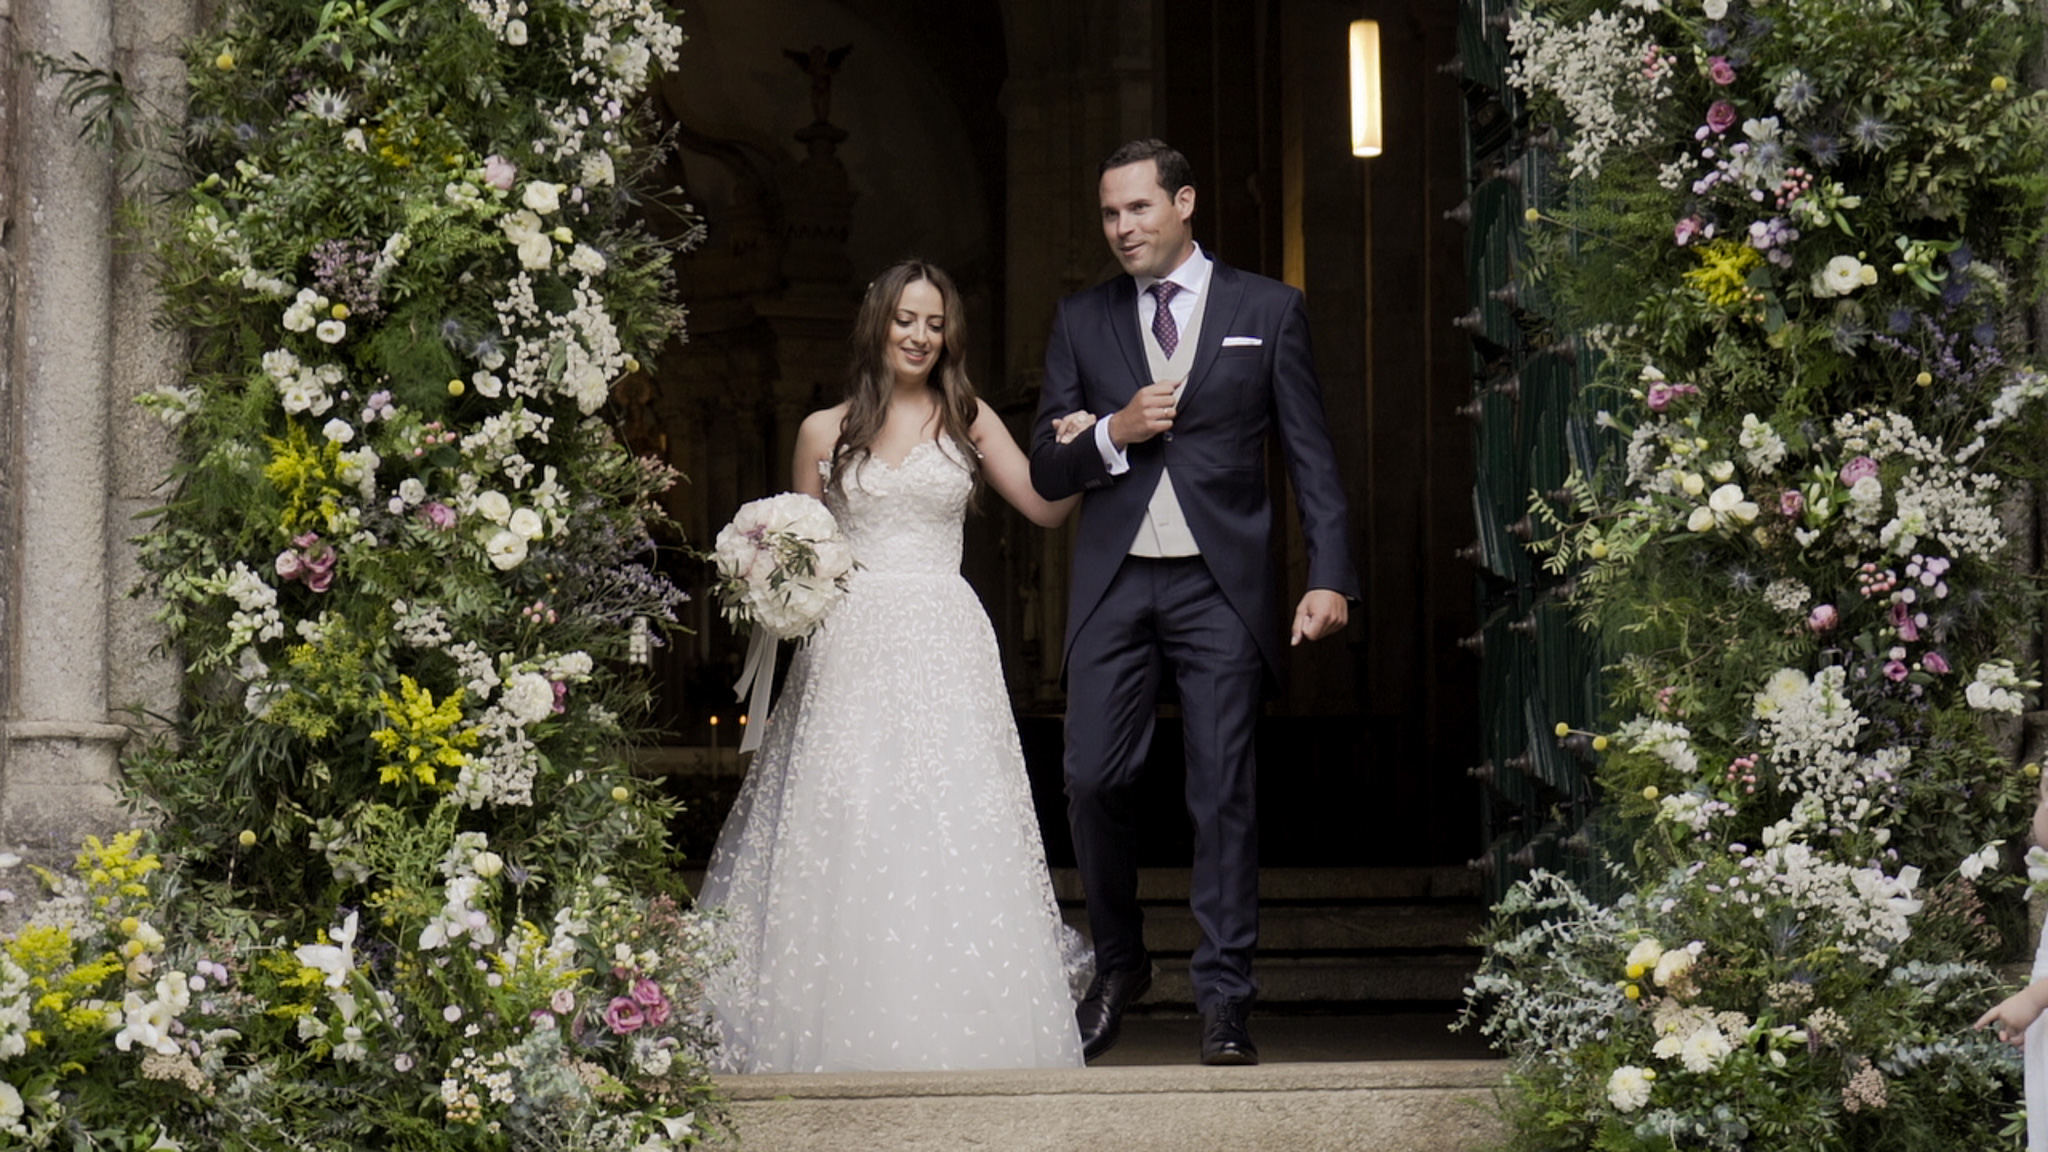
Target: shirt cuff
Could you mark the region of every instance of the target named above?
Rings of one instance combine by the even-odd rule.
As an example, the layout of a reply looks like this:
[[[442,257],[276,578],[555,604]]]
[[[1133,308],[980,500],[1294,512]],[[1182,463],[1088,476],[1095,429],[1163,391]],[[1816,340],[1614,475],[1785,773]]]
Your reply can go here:
[[[1116,447],[1109,434],[1109,417],[1103,417],[1098,420],[1094,427],[1096,448],[1110,476],[1122,475],[1130,469],[1125,451]]]

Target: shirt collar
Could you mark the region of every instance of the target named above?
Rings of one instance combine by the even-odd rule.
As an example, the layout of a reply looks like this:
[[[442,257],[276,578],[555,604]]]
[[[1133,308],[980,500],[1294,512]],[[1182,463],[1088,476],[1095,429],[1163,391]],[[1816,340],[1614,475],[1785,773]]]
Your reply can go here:
[[[1190,257],[1163,278],[1144,276],[1134,277],[1139,295],[1143,297],[1159,279],[1170,280],[1191,298],[1197,298],[1205,291],[1211,275],[1213,262],[1196,243]]]

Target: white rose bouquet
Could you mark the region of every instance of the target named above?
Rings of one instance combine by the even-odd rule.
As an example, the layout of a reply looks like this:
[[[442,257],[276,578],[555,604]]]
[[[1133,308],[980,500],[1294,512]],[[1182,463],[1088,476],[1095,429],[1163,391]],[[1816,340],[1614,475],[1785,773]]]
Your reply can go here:
[[[739,630],[763,629],[779,640],[802,640],[810,635],[843,595],[853,564],[851,550],[832,515],[819,500],[801,493],[787,493],[746,503],[718,534],[712,556],[720,577],[716,593],[725,618]]]

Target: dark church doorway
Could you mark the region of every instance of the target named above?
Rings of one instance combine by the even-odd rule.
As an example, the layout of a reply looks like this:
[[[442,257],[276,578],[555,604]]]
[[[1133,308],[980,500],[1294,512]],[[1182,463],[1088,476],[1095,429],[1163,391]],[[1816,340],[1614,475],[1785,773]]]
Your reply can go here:
[[[1464,235],[1444,215],[1464,197],[1462,108],[1456,82],[1438,69],[1456,54],[1456,6],[1299,0],[1168,0],[1112,5],[1075,0],[730,0],[685,9],[690,44],[658,99],[677,141],[667,171],[701,215],[706,241],[676,263],[691,334],[627,400],[638,446],[661,452],[690,478],[669,499],[687,542],[705,545],[741,502],[787,488],[790,443],[802,415],[839,399],[847,324],[866,279],[893,260],[915,253],[949,268],[967,299],[973,378],[1021,436],[1030,420],[1054,301],[1115,272],[1096,223],[1095,164],[1126,138],[1156,134],[1184,150],[1197,169],[1197,240],[1223,260],[1294,284],[1306,292],[1329,420],[1342,457],[1364,594],[1341,637],[1296,650],[1285,691],[1269,703],[1260,731],[1262,857],[1270,867],[1459,865],[1478,854],[1476,659],[1455,643],[1476,628],[1474,572],[1456,553],[1471,538],[1472,429],[1457,409],[1471,396],[1471,352],[1452,320],[1465,310]],[[1052,864],[1071,861],[1059,784],[1063,698],[1057,680],[1068,544],[989,499],[968,529],[965,570],[996,624]],[[681,637],[657,655],[661,744],[645,757],[693,806],[678,830],[685,852],[704,853],[740,774],[734,682],[742,647],[700,594]],[[1344,56],[1347,22],[1366,16],[1382,21],[1389,148],[1369,162],[1348,153]],[[1167,705],[1154,747],[1148,865],[1185,866],[1189,841],[1179,805],[1178,718]],[[1279,555],[1298,596],[1301,559],[1290,515]],[[702,574],[675,548],[678,574],[702,590]]]

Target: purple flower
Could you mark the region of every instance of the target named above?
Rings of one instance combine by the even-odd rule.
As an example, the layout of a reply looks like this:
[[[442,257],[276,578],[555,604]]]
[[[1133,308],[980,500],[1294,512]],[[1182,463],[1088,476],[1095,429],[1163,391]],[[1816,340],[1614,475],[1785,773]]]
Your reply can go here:
[[[666,1022],[671,1007],[658,983],[646,977],[641,977],[634,980],[630,988],[630,997],[645,1010],[648,1025],[658,1026]]]
[[[324,569],[318,569],[308,566],[304,575],[303,582],[308,589],[316,593],[321,593],[325,591],[331,586],[333,579],[332,565]]]
[[[1830,631],[1839,623],[1839,614],[1835,607],[1829,604],[1822,604],[1815,607],[1808,615],[1807,624],[1810,630],[1818,634]]]
[[[553,703],[550,711],[555,714],[563,714],[566,710],[565,700],[568,693],[568,688],[566,682],[555,680],[552,684],[553,694]]]
[[[283,580],[288,581],[298,579],[304,567],[303,557],[296,551],[289,549],[279,552],[274,562],[276,574]]]
[[[1738,114],[1733,104],[1723,99],[1711,104],[1706,115],[1706,126],[1716,134],[1724,133],[1737,122]]]
[[[1839,473],[1840,482],[1845,486],[1853,488],[1862,479],[1876,476],[1879,471],[1877,463],[1866,455],[1858,455],[1843,465]]]
[[[1704,223],[1699,216],[1693,215],[1680,220],[1674,225],[1673,233],[1675,245],[1684,246],[1688,245],[1691,239],[1700,234],[1704,227]]]
[[[457,523],[457,514],[453,509],[438,501],[429,501],[420,507],[419,514],[438,530],[445,531],[452,529]]]
[[[624,1035],[635,1032],[646,1026],[648,1022],[641,1006],[629,997],[623,996],[612,998],[604,1013],[605,1023],[615,1035]]]
[[[1657,412],[1663,412],[1670,404],[1677,394],[1675,390],[1668,384],[1661,381],[1650,386],[1647,393],[1646,403],[1651,410]]]
[[[1946,674],[1951,671],[1950,665],[1940,653],[1933,651],[1928,651],[1922,658],[1921,663],[1924,670],[1935,675]]]
[[[1891,619],[1900,639],[1907,642],[1915,641],[1920,637],[1917,621],[1906,603],[1898,602],[1891,606]]]
[[[1724,56],[1714,56],[1709,59],[1708,66],[1708,73],[1710,77],[1716,84],[1725,86],[1734,82],[1736,78],[1736,71],[1733,65]]]
[[[1788,488],[1781,492],[1779,504],[1781,513],[1788,519],[1796,519],[1802,514],[1805,503],[1805,499],[1801,490]]]
[[[1909,670],[1904,662],[1894,659],[1886,662],[1883,667],[1884,673],[1888,679],[1896,683],[1904,681],[1909,676]]]
[[[515,181],[518,170],[517,165],[501,155],[494,154],[486,158],[484,165],[485,182],[494,188],[502,191],[509,190]]]

